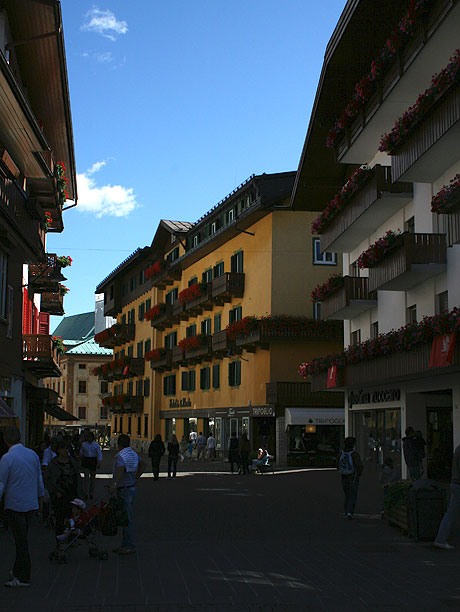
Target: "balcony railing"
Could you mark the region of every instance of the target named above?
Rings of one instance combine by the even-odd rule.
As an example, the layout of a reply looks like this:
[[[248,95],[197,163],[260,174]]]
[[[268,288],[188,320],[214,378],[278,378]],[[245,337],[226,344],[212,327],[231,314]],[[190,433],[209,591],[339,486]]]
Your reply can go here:
[[[173,302],[172,308],[172,319],[173,323],[177,323],[181,321],[188,321],[190,313],[187,313],[185,309],[185,304],[181,303],[178,299]]]
[[[185,311],[191,316],[193,316],[201,314],[203,310],[212,310],[214,303],[212,296],[212,283],[207,283],[206,287],[203,291],[201,295],[185,303]]]
[[[269,327],[268,325],[261,325],[261,326],[247,333],[238,335],[235,340],[235,344],[236,348],[243,348],[249,352],[255,352],[257,346],[268,351],[270,342],[293,342],[320,341],[323,337],[320,331],[312,331],[311,329],[285,328],[280,331]],[[337,333],[336,341],[340,341],[342,338],[341,333]]]
[[[29,265],[29,285],[35,293],[50,292],[58,292],[58,283],[67,280],[63,275],[61,271],[61,267],[58,262],[56,254],[46,254],[46,259],[44,263],[34,264]]]
[[[460,85],[457,83],[444,93],[422,120],[391,157],[393,180],[403,179],[415,182],[432,183],[458,160],[458,146],[460,115]]]
[[[238,298],[242,298],[244,293],[244,283],[245,277],[244,273],[227,272],[213,279],[212,284],[212,297],[215,301],[215,303],[221,304],[231,301],[233,297]]]
[[[113,406],[109,406],[110,410],[115,414],[134,413],[143,413],[143,403],[144,397],[140,395],[133,395],[131,396],[125,396],[123,404],[117,404]]]
[[[446,270],[447,255],[446,238],[444,234],[415,233],[405,232],[400,237],[399,246],[395,246],[380,263],[369,269],[369,276],[368,287],[369,291],[381,290],[398,291],[405,291],[428,279],[440,274]]]
[[[165,353],[156,360],[150,360],[151,368],[154,370],[162,371],[171,369],[172,363],[172,349],[165,349]]]
[[[63,316],[65,313],[63,305],[64,296],[62,296],[59,291],[55,292],[43,292],[41,295],[40,310],[49,314],[59,316]]]
[[[342,408],[344,404],[343,394],[339,393],[323,392],[312,393],[311,383],[307,382],[271,382],[266,384],[266,404],[279,405],[286,407],[302,406],[315,407],[337,407]]]
[[[198,363],[203,360],[211,360],[212,356],[212,337],[208,336],[200,345],[185,352],[185,357],[189,363]]]
[[[376,385],[380,388],[386,384],[400,381],[427,377],[460,371],[460,350],[458,346],[455,347],[453,362],[451,366],[444,368],[428,368],[431,352],[431,342],[409,352],[397,352],[384,356],[364,361],[354,364],[348,364],[338,372],[339,378],[338,387],[362,387]],[[324,391],[327,387],[327,371],[311,376],[312,391]]]
[[[53,343],[51,336],[47,335],[27,334],[23,334],[23,357],[25,368],[38,378],[51,377],[57,377],[61,376],[61,372],[59,368],[59,359],[57,350]]]
[[[133,341],[135,337],[135,324],[131,323],[120,323],[121,327],[119,331],[116,332],[113,343],[113,347],[117,347],[127,343]]]
[[[325,230],[321,235],[321,251],[348,252],[352,250],[378,227],[409,202],[413,196],[413,188],[411,183],[392,183],[391,168],[376,165],[370,178],[350,196],[344,208]]]
[[[114,372],[113,377],[114,380],[119,380],[143,375],[145,366],[144,358],[132,358],[129,363],[118,367]]]
[[[376,306],[377,302],[375,293],[370,293],[368,289],[368,278],[344,276],[344,285],[332,292],[324,298],[321,303],[321,319],[338,319],[340,320],[351,319]]]
[[[221,331],[214,333],[212,337],[212,349],[213,357],[217,358],[221,358],[225,356],[231,352],[235,352],[236,350],[235,342],[230,340],[228,337],[226,330],[221,330]],[[241,352],[240,348],[237,352]]]
[[[163,312],[160,313],[159,316],[151,320],[151,326],[156,329],[160,331],[172,327],[173,323],[173,310],[171,304],[165,304]]]
[[[186,365],[187,362],[184,355],[184,351],[181,350],[179,346],[174,346],[171,350],[171,362],[174,367],[178,367],[181,365]]]
[[[159,273],[156,276],[152,277],[152,284],[156,287],[161,290],[165,289],[168,286],[181,279],[182,271],[178,266],[172,268],[170,263],[166,263],[165,268]]]

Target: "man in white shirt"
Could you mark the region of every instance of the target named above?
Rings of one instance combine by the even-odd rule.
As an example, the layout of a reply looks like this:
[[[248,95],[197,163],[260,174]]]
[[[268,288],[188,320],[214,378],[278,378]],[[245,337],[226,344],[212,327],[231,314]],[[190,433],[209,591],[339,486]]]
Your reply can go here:
[[[102,453],[100,445],[95,440],[94,434],[90,431],[85,431],[85,441],[82,443],[79,454],[79,458],[81,463],[81,467],[84,474],[83,487],[83,492],[85,499],[93,499],[96,474],[96,469],[100,467],[102,462]]]
[[[211,432],[207,440],[207,445],[208,455],[211,461],[215,460],[216,454],[216,442],[212,432]]]
[[[20,442],[20,431],[15,427],[6,427],[2,434],[9,450],[0,460],[0,499],[4,496],[6,512],[16,546],[16,558],[11,577],[9,581],[4,584],[8,587],[25,587],[30,586],[31,567],[27,536],[31,518],[34,511],[38,510],[45,492],[43,482],[40,461],[35,452],[23,446]]]

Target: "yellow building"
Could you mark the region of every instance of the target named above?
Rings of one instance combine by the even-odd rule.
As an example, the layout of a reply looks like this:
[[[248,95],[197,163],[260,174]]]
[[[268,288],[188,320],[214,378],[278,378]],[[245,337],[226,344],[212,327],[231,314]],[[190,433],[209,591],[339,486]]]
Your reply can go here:
[[[333,254],[320,254],[318,240],[304,235],[316,213],[290,210],[289,201],[295,174],[291,172],[251,177],[195,223],[161,221],[150,248],[138,250],[97,287],[97,292],[105,293],[105,315],[118,316],[118,327],[101,339],[105,347],[115,343],[114,363],[106,367],[105,377],[109,380],[126,370],[126,381],[114,382],[112,403],[114,410],[112,432],[130,433],[136,445],[142,447],[158,431],[167,440],[173,432],[179,439],[192,431],[215,434],[218,452],[225,454],[229,434],[247,432],[254,447],[265,443],[281,464],[296,453],[300,431],[290,436],[291,428],[300,427],[303,433],[308,422],[312,435],[323,415],[337,426],[324,432],[325,437],[338,441],[343,420],[343,399],[335,394],[311,394],[309,383],[302,382],[296,369],[306,354],[319,357],[342,346],[341,322],[321,321],[310,300],[310,291],[340,269]]]

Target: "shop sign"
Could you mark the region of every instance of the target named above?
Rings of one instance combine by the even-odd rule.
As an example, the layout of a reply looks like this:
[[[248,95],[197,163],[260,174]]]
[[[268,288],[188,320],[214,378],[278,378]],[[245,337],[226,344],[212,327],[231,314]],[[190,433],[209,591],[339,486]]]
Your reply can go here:
[[[274,417],[275,415],[275,411],[273,406],[256,406],[252,407],[252,416],[255,417]]]
[[[345,418],[325,418],[315,417],[317,418],[312,418],[308,419],[308,425],[344,425],[345,423]]]
[[[178,399],[170,399],[169,402],[169,408],[178,408],[191,407],[192,405],[190,398],[184,398],[180,400]]]
[[[349,394],[349,408],[356,404],[374,404],[394,402],[399,402],[401,398],[401,392],[399,388],[394,388],[392,389],[370,391],[365,391],[361,390],[357,391],[351,391]]]

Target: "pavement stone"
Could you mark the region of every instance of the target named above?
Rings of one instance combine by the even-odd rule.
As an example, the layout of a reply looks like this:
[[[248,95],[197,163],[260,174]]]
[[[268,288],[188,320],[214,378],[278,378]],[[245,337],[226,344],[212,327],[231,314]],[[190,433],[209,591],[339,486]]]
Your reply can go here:
[[[343,517],[340,481],[336,472],[328,470],[281,470],[274,474],[241,476],[228,474],[228,465],[204,462],[198,467],[181,464],[181,476],[174,480],[141,478],[134,509],[137,553],[123,558],[110,552],[120,537],[100,538],[100,545],[110,553],[106,562],[90,558],[84,541],[68,552],[66,566],[48,562],[48,553],[53,547],[53,533],[39,522],[33,524],[30,540],[33,566],[32,586],[28,589],[0,591],[0,612],[84,612],[184,612],[216,610],[224,612],[294,611],[335,612],[446,611],[460,608],[459,553],[435,550],[429,542],[415,542],[380,519],[381,493],[375,472],[367,468],[361,482],[355,519],[349,522]],[[11,535],[0,531],[0,576],[6,578],[15,553]],[[103,473],[96,483],[96,494],[103,496],[107,479]],[[113,455],[105,452],[103,471],[107,473]]]

